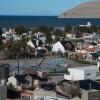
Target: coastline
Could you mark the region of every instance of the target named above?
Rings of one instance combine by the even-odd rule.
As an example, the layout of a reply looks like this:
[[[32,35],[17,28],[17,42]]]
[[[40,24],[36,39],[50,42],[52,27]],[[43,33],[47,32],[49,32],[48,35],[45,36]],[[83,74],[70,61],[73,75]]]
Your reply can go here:
[[[86,24],[84,23],[90,22],[95,25],[98,26],[100,26],[100,21],[99,17],[98,19],[93,19],[85,18],[87,19],[83,18],[59,18],[56,16],[0,16],[0,27],[7,28],[15,28],[16,26],[20,26],[31,27],[29,28],[34,27],[42,26],[55,27],[64,27],[68,25],[75,26],[77,26],[81,24]]]

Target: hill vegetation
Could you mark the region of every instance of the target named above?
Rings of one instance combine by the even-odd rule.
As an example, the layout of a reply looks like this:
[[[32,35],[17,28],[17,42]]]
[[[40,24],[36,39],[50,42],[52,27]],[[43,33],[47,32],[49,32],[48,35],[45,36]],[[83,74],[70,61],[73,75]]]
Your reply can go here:
[[[80,5],[70,10],[65,12],[58,17],[61,18],[100,18],[100,1],[99,0],[95,0],[95,1],[88,2]]]

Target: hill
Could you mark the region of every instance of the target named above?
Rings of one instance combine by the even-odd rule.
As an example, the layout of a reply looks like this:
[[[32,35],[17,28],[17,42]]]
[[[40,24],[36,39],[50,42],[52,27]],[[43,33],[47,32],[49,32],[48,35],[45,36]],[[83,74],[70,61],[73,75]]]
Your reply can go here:
[[[93,1],[85,3],[75,7],[76,8],[72,8],[71,10],[65,12],[59,16],[57,17],[60,18],[100,18],[100,0],[95,0],[97,1]]]

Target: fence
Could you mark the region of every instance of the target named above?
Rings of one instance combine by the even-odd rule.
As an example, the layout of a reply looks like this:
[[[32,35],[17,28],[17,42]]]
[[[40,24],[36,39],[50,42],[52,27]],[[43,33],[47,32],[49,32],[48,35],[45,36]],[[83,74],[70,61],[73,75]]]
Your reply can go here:
[[[31,97],[24,97],[22,98],[14,99],[12,99],[14,100],[33,100],[29,98]],[[13,100],[9,99],[7,100]]]

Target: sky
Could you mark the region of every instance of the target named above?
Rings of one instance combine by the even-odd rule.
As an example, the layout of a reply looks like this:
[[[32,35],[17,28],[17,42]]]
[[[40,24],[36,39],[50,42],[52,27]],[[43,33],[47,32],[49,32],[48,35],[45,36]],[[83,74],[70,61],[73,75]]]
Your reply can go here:
[[[51,16],[55,15],[59,15],[65,11],[66,11],[82,3],[90,1],[94,1],[92,0],[0,0],[0,15],[42,15],[40,16],[45,15]]]

